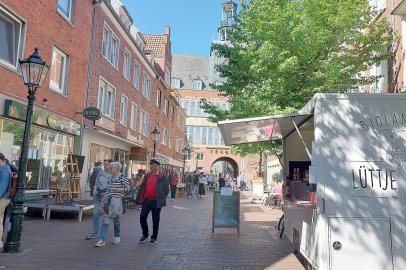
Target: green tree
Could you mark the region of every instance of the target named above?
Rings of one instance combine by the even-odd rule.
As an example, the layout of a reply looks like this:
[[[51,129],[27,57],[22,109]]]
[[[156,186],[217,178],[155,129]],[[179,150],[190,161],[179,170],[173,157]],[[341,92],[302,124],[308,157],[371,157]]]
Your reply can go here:
[[[220,120],[295,112],[304,106],[315,93],[326,92],[348,92],[379,79],[375,77],[367,78],[359,74],[374,65],[391,58],[391,47],[397,37],[391,31],[390,25],[385,18],[378,18],[378,12],[370,8],[367,0],[253,0],[247,1],[241,0],[241,6],[234,32],[231,36],[231,45],[218,44],[214,47],[225,62],[216,67],[222,77],[228,79],[224,84],[215,87],[222,95],[227,96],[232,106],[227,112],[204,101],[203,106],[206,112],[212,114],[211,121],[216,122]],[[242,154],[269,150],[269,144],[263,144],[256,149],[252,145],[236,146],[237,151]]]

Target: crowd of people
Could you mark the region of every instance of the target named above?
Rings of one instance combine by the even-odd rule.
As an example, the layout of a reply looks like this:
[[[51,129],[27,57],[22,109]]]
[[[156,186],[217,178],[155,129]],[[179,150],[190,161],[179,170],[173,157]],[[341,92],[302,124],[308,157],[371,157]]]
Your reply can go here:
[[[152,233],[148,243],[155,244],[158,237],[161,209],[166,206],[166,202],[169,192],[171,200],[175,200],[179,175],[175,170],[161,170],[159,161],[152,159],[150,163],[150,170],[147,172],[141,169],[129,179],[124,172],[122,163],[108,159],[101,162],[96,162],[89,178],[90,194],[93,198],[92,224],[89,234],[84,237],[88,240],[98,238],[95,247],[105,247],[108,230],[112,223],[114,234],[112,244],[120,244],[120,217],[125,212],[127,195],[132,194],[131,199],[134,204],[140,205],[140,214],[139,221],[142,233],[139,243],[145,243],[150,235],[147,220],[150,212],[152,216]],[[184,181],[187,197],[196,199],[206,195],[206,191],[219,189],[227,186],[237,190],[237,180],[229,175],[220,174],[216,175],[194,172],[186,172]],[[6,211],[11,199],[9,193],[13,172],[17,170],[5,157],[1,152],[0,154],[0,226],[0,249],[3,249],[3,234]]]

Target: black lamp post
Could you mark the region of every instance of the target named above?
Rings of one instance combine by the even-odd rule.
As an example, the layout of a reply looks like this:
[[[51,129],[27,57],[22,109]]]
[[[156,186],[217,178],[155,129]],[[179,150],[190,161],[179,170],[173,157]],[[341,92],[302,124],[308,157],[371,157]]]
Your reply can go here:
[[[183,159],[183,183],[185,180],[185,167],[186,157],[189,151],[188,147],[186,146],[182,149]]]
[[[22,252],[21,243],[22,226],[23,216],[23,206],[25,199],[24,192],[25,194],[25,181],[27,166],[29,142],[34,103],[37,89],[42,86],[48,71],[49,67],[41,58],[38,53],[38,48],[35,48],[35,52],[27,58],[23,60],[19,60],[22,76],[25,84],[28,88],[28,104],[26,116],[25,126],[22,143],[18,171],[18,179],[16,187],[16,193],[13,199],[13,204],[10,217],[11,227],[7,237],[3,252],[13,253]]]
[[[155,157],[156,151],[156,144],[158,141],[160,133],[157,126],[155,126],[155,128],[151,133],[153,136],[153,140],[154,144],[153,147],[153,157]]]

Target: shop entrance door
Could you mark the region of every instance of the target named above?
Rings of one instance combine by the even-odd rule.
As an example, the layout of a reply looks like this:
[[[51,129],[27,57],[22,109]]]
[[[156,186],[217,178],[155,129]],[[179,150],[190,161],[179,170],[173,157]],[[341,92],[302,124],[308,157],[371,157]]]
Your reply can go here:
[[[330,270],[355,269],[382,270],[390,270],[394,269],[393,265],[392,256],[390,222],[390,218],[329,218],[329,234]]]
[[[127,151],[119,149],[115,149],[114,154],[114,161],[117,161],[121,163],[122,165],[122,167],[121,172],[128,176],[129,176],[129,151]]]

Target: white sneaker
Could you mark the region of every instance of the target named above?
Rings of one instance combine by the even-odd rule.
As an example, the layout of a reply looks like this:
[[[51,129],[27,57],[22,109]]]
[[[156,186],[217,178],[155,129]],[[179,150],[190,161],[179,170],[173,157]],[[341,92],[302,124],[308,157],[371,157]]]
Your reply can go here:
[[[113,242],[113,244],[119,244],[120,242],[120,237],[114,237]]]
[[[2,244],[4,243],[0,241],[0,249],[3,249],[4,244]]]
[[[100,239],[95,245],[95,247],[102,247],[106,245],[105,241],[104,241]]]

